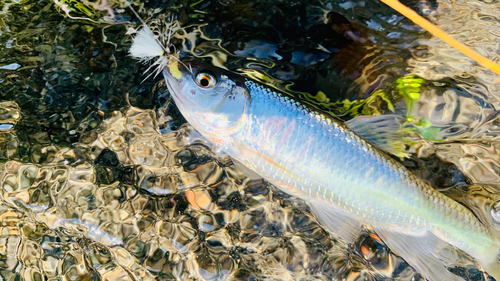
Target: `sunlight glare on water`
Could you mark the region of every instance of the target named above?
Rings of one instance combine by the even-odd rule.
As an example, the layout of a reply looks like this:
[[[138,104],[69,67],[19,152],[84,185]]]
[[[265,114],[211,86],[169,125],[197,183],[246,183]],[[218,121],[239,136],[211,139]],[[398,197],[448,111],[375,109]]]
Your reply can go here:
[[[146,67],[128,56],[132,33],[142,25],[124,1],[32,0],[0,2],[0,255],[0,275],[6,280],[176,280],[409,280],[421,276],[388,249],[370,229],[364,229],[354,245],[348,245],[318,223],[304,201],[285,194],[256,176],[247,174],[185,123],[170,97],[161,76],[144,80]],[[413,157],[401,161],[407,168],[448,195],[493,220],[498,219],[500,168],[498,108],[500,78],[461,54],[379,2],[371,1],[217,1],[137,1],[133,4],[142,18],[153,26],[161,26],[174,15],[183,26],[201,30],[203,37],[192,46],[192,53],[222,65],[230,70],[286,91],[346,121],[360,114],[380,114],[395,113],[412,117],[417,140],[408,149]],[[405,3],[465,44],[499,63],[500,13],[498,1],[421,1]],[[473,260],[462,254],[453,272],[469,280],[487,280]]]

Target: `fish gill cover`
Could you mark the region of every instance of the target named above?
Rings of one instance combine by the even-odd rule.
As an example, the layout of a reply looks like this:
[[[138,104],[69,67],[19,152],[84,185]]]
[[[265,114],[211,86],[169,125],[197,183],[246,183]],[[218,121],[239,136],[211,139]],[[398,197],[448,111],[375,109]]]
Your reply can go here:
[[[228,69],[282,89],[344,120],[360,115],[393,113],[410,116],[423,139],[442,142],[419,142],[407,148],[414,156],[401,162],[420,177],[474,208],[482,208],[474,198],[482,197],[482,204],[498,202],[498,191],[491,185],[500,182],[498,143],[498,78],[382,4],[374,1],[121,1],[6,0],[0,3],[0,132],[2,245],[0,274],[4,279],[51,280],[66,278],[75,280],[160,279],[248,280],[253,279],[344,279],[371,280],[389,278],[408,280],[419,276],[403,260],[391,253],[373,233],[363,231],[354,245],[348,246],[318,224],[302,201],[284,194],[263,181],[241,173],[228,158],[218,154],[187,125],[173,104],[160,77],[144,80],[148,65],[142,65],[128,56],[132,36],[143,25],[128,8],[130,4],[148,24],[161,26],[175,18],[185,27],[199,28],[206,39],[196,42],[198,54],[228,54],[222,64]],[[491,58],[496,56],[500,33],[497,1],[446,2],[442,1],[404,2],[440,26],[451,29],[457,38]],[[457,273],[468,280],[486,280],[468,257],[462,257]]]

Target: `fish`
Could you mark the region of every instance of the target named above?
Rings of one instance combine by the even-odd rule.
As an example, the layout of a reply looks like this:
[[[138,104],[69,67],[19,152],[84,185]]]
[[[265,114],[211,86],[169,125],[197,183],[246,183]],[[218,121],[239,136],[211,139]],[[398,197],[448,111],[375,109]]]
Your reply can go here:
[[[235,73],[193,60],[178,58],[177,54],[164,54],[162,72],[169,90],[179,110],[192,127],[235,160],[256,173],[283,191],[306,201],[319,221],[334,233],[349,243],[354,242],[363,226],[370,226],[393,252],[400,256],[425,278],[429,280],[464,280],[448,270],[455,261],[450,249],[459,249],[474,258],[488,274],[500,281],[500,265],[499,260],[500,238],[492,225],[480,220],[473,211],[436,190],[425,181],[417,177],[383,150],[384,146],[390,147],[390,139],[379,135],[380,131],[367,129],[370,124],[387,123],[391,117],[360,118],[344,123],[298,102],[285,93]]]

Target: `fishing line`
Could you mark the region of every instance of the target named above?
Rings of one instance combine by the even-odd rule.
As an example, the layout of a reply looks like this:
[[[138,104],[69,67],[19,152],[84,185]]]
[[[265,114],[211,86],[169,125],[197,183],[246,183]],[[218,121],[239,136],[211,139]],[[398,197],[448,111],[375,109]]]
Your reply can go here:
[[[462,53],[481,65],[500,75],[500,65],[478,53],[452,37],[432,23],[421,16],[414,11],[398,1],[399,0],[380,0],[384,3],[421,27]],[[143,25],[147,27],[147,24],[142,19],[131,5],[127,5]],[[167,47],[162,45],[155,37],[155,40],[164,48],[168,48],[168,44],[170,40],[171,33],[168,37]],[[171,50],[164,50],[169,54]]]
[[[475,61],[480,64],[496,73],[500,75],[500,65],[476,52],[468,47],[462,43],[458,41],[436,26],[418,14],[414,11],[404,5],[397,0],[380,0],[384,3],[400,13],[418,25],[439,38],[451,46]]]

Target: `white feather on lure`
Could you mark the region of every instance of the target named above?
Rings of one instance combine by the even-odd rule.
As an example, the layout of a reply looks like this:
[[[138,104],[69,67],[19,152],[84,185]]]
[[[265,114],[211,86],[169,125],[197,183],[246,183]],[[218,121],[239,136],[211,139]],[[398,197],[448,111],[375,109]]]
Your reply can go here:
[[[170,53],[170,49],[167,47],[162,45],[158,39],[155,36],[151,29],[146,25],[144,26],[137,34],[133,39],[133,42],[129,50],[130,56],[141,61],[142,62],[146,63],[153,60],[156,58],[155,62],[145,71],[148,72],[153,68],[156,69],[143,80],[143,81],[147,80],[153,73],[155,78],[169,63],[169,57],[176,57]],[[169,39],[171,34],[169,32]]]
[[[183,65],[190,69],[190,68],[180,61],[176,52],[172,53],[169,48],[171,36],[175,33],[174,28],[178,28],[178,23],[174,21],[168,28],[166,35],[166,45],[162,44],[163,40],[157,38],[151,29],[145,24],[144,26],[137,34],[134,38],[132,45],[129,51],[130,56],[141,61],[141,62],[146,63],[157,58],[146,71],[148,73],[152,68],[156,69],[143,80],[144,81],[154,74],[154,77],[161,73],[164,68],[170,65],[174,61]],[[175,50],[175,46],[171,47]]]
[[[141,61],[149,61],[157,57],[161,57],[168,51],[158,41],[149,27],[146,25],[139,31],[138,31],[136,36],[134,37],[132,46],[130,48],[129,53],[132,57],[137,59]]]

